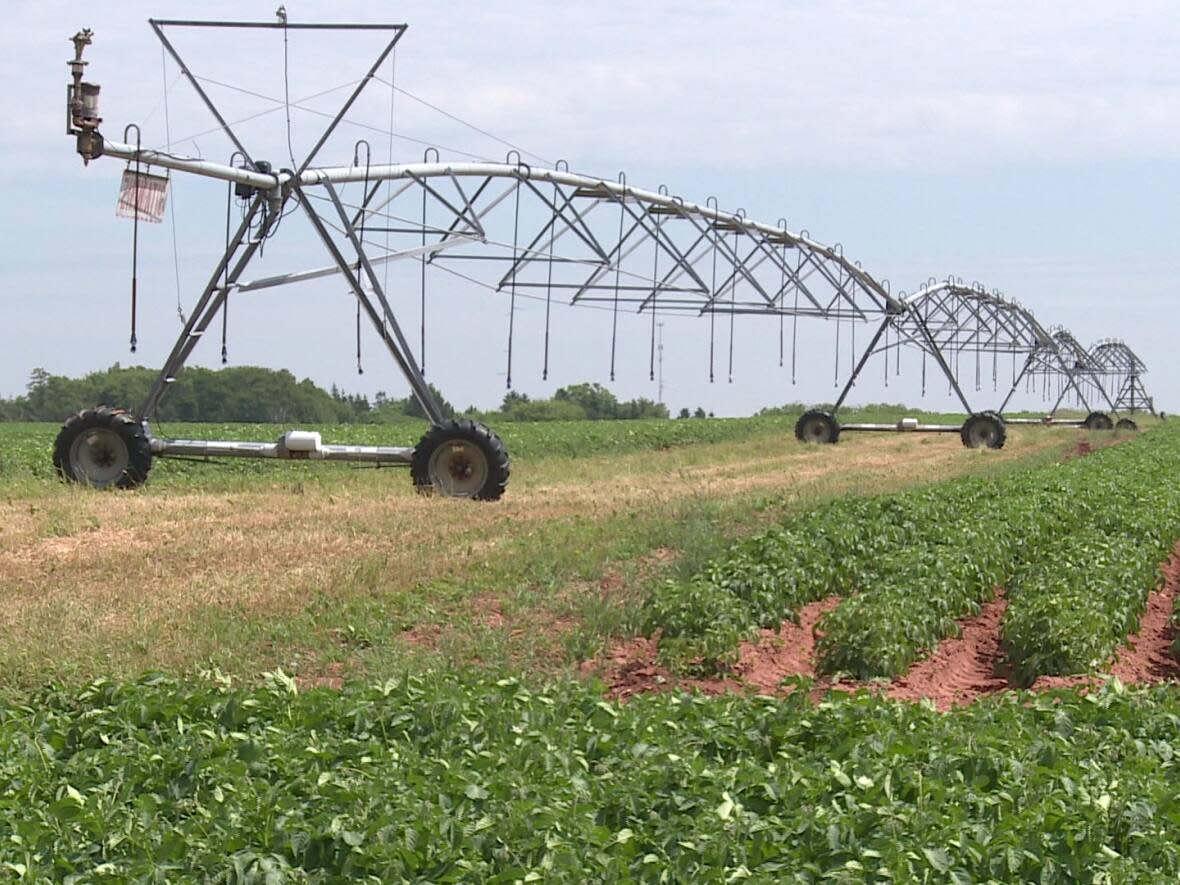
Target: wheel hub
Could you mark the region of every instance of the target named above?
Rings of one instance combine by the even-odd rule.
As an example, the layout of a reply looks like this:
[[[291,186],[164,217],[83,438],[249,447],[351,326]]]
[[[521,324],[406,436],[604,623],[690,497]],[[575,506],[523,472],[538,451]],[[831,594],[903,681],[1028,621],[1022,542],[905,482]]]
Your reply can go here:
[[[483,452],[473,443],[463,440],[448,442],[439,446],[430,459],[429,470],[432,483],[449,495],[460,497],[471,497],[478,493],[483,487],[488,477],[489,467]]]
[[[123,475],[129,465],[129,452],[123,439],[115,431],[105,428],[94,428],[80,434],[71,447],[70,460],[75,474],[90,484],[97,486],[106,486],[118,481]]]
[[[819,419],[814,419],[807,422],[804,428],[804,435],[809,441],[819,443],[827,441],[829,437],[829,432],[828,427],[825,422]]]

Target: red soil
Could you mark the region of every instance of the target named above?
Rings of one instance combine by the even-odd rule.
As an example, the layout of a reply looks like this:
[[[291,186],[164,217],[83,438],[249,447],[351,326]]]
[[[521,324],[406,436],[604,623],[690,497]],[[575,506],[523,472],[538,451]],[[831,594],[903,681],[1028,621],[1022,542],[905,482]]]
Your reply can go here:
[[[1128,644],[1120,648],[1110,672],[1124,683],[1151,683],[1180,679],[1180,662],[1171,655],[1171,646],[1175,638],[1175,631],[1171,622],[1174,598],[1180,586],[1180,551],[1169,560],[1165,568],[1166,582],[1163,588],[1152,593],[1149,597],[1146,610],[1141,619],[1139,632],[1128,638]]]
[[[1146,609],[1140,620],[1139,632],[1129,636],[1127,642],[1118,649],[1108,672],[1125,684],[1154,684],[1166,681],[1180,680],[1180,662],[1171,655],[1171,646],[1177,634],[1171,622],[1174,600],[1180,589],[1180,543],[1163,569],[1165,579],[1164,586],[1149,595]],[[1096,675],[1059,676],[1041,676],[1032,685],[1033,691],[1101,684],[1102,678]]]
[[[939,709],[946,710],[953,706],[969,703],[979,696],[1009,688],[1009,681],[1003,674],[1004,659],[1000,642],[1000,629],[1007,602],[999,591],[995,598],[984,605],[976,616],[959,622],[960,636],[944,639],[929,656],[913,665],[905,675],[892,681],[885,693],[890,698],[902,700],[930,699]]]
[[[609,697],[624,699],[640,693],[674,688],[695,689],[712,694],[728,691],[752,691],[769,695],[792,690],[780,684],[786,677],[814,677],[815,624],[823,613],[839,604],[838,596],[804,606],[797,624],[786,620],[779,631],[763,630],[756,639],[741,646],[738,661],[724,677],[705,679],[678,678],[658,663],[658,637],[635,639],[616,647],[603,658],[583,664],[583,675],[598,674],[607,679]],[[959,635],[942,641],[927,658],[914,664],[904,676],[887,683],[836,683],[823,679],[817,681],[815,693],[820,695],[833,688],[845,690],[869,687],[897,700],[930,700],[941,710],[970,703],[980,696],[1014,688],[1006,677],[999,632],[1007,603],[1001,591],[974,616],[959,622]],[[1165,585],[1151,593],[1139,628],[1117,652],[1108,672],[1126,684],[1149,684],[1180,679],[1180,662],[1171,656],[1171,646],[1176,636],[1171,621],[1174,600],[1180,589],[1180,543],[1164,568]],[[1102,674],[1039,678],[1032,687],[1033,691],[1102,684]]]
[[[760,630],[757,638],[740,646],[738,661],[724,678],[677,678],[658,662],[658,637],[633,639],[612,649],[604,659],[585,663],[582,669],[585,676],[596,672],[605,677],[609,686],[607,694],[611,698],[625,699],[640,693],[674,688],[699,690],[711,694],[727,691],[747,690],[767,694],[777,693],[782,679],[795,676],[814,677],[815,624],[823,614],[837,606],[841,598],[833,596],[804,606],[800,611],[798,623],[785,619],[779,630],[768,629]]]

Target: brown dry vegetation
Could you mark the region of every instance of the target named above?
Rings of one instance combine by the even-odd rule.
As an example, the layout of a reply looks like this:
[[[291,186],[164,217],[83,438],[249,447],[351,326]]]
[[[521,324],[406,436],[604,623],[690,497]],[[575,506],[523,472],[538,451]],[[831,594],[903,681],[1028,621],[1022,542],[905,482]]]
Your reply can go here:
[[[1014,429],[1003,452],[965,451],[954,436],[855,435],[835,447],[802,447],[793,439],[772,438],[644,453],[517,464],[508,497],[494,506],[416,497],[401,471],[356,472],[333,485],[274,484],[233,491],[152,490],[111,495],[64,487],[0,501],[0,680],[13,688],[56,676],[65,678],[213,665],[240,673],[279,665],[315,678],[434,661],[463,664],[523,661],[551,666],[566,665],[614,630],[642,584],[687,552],[690,558],[791,508],[839,494],[874,492],[1002,466],[1024,458],[1061,458],[1077,439],[1072,430]]]

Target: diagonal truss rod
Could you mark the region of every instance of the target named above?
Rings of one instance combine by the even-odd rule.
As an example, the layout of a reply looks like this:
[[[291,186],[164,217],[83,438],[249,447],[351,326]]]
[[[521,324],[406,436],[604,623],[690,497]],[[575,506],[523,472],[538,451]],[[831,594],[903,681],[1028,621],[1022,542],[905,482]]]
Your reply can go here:
[[[798,290],[805,298],[798,315],[866,320],[900,304],[884,286],[833,248],[779,225],[770,225],[671,195],[558,169],[541,168],[518,163],[433,163],[313,168],[267,175],[112,142],[106,145],[106,154],[236,182],[271,191],[296,185],[305,193],[328,184],[395,182],[402,184],[384,206],[360,209],[360,226],[367,230],[381,229],[372,222],[382,210],[408,221],[396,231],[407,236],[445,236],[444,232],[479,224],[479,250],[452,249],[430,255],[431,263],[480,260],[490,267],[507,259],[509,267],[480,282],[497,291],[513,285],[568,292],[572,301],[612,299],[641,311],[650,307],[696,313],[795,314],[786,294]],[[520,193],[520,236],[514,236],[503,198]],[[715,252],[720,266],[715,284],[707,284],[697,265]],[[601,204],[619,207],[627,223],[620,232],[605,214],[593,212]],[[409,222],[424,203],[432,208],[432,224]],[[443,179],[460,197],[451,199],[439,185]],[[664,257],[655,263],[645,245]],[[475,187],[464,186],[465,179],[479,179]],[[504,190],[490,186],[497,180],[506,182]]]
[[[332,270],[321,268],[254,281],[241,288],[262,288],[337,272],[343,275],[411,386],[412,391],[432,423],[440,424],[443,414],[416,363],[356,230],[356,222],[370,211],[366,206],[375,190],[367,195],[359,215],[350,219],[333,185],[325,181],[325,190],[338,215],[340,226],[356,254],[355,271],[300,186],[301,175],[310,165],[406,31],[405,25],[338,25],[176,20],[149,20],[153,31],[232,143],[251,168],[238,170],[198,160],[184,161],[163,153],[173,168],[247,185],[255,191],[249,208],[225,250],[137,415],[142,422],[155,413],[160,401],[212,321],[224,307],[227,296],[283,217],[283,208],[292,198],[302,207],[334,262]],[[330,121],[295,171],[289,170],[278,176],[260,173],[250,154],[163,31],[168,26],[180,27],[375,30],[394,32],[379,55]],[[483,232],[477,215],[468,213],[473,207],[456,178],[450,176],[464,201],[463,208],[454,207],[435,191],[435,195],[482,238]],[[362,267],[382,311],[376,309],[359,276]],[[438,255],[446,242],[420,254]],[[120,146],[114,145],[104,153],[117,156]],[[406,251],[388,256],[387,260],[407,255]]]
[[[1113,411],[1117,411],[1100,379],[1096,363],[1064,329],[1049,333],[1026,308],[978,286],[967,286],[950,280],[930,284],[909,296],[901,296],[901,309],[887,312],[859,360],[836,403],[837,410],[851,390],[872,354],[885,354],[902,347],[913,347],[933,358],[967,412],[973,411],[952,367],[953,358],[961,353],[1022,354],[1027,355],[999,409],[1002,413],[1026,376],[1037,374],[1051,374],[1062,379],[1062,389],[1051,413],[1055,413],[1066,395],[1072,391],[1089,410],[1087,390],[1096,391]],[[891,343],[885,333],[891,329],[895,334]]]

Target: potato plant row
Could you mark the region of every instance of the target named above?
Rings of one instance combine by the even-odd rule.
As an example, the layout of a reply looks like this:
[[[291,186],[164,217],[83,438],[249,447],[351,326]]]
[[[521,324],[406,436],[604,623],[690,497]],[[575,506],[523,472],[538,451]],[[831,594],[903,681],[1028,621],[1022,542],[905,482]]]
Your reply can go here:
[[[995,698],[949,714],[865,695],[813,705],[802,691],[785,700],[739,696],[648,695],[621,706],[603,701],[593,685],[565,684],[532,689],[518,682],[446,674],[301,693],[281,673],[255,689],[230,688],[212,681],[99,683],[80,691],[48,689],[22,703],[0,703],[0,882],[217,882],[250,883],[400,882],[1163,882],[1180,878],[1180,801],[1175,728],[1180,702],[1171,690],[1129,692],[1116,685],[1098,694]]]
[[[819,622],[818,669],[866,678],[898,676],[942,639],[957,632],[956,620],[972,615],[1002,586],[1011,600],[1004,624],[1004,646],[1024,681],[1041,674],[1079,672],[1100,666],[1135,625],[1170,547],[1180,536],[1180,489],[1174,465],[1180,461],[1180,434],[1168,425],[1131,441],[1067,463],[1021,470],[995,479],[961,479],[926,489],[862,500],[839,500],[740,543],[688,580],[670,581],[657,588],[646,607],[646,628],[662,630],[662,646],[672,662],[714,668],[727,662],[750,631],[796,616],[802,604],[836,594],[846,599]]]

